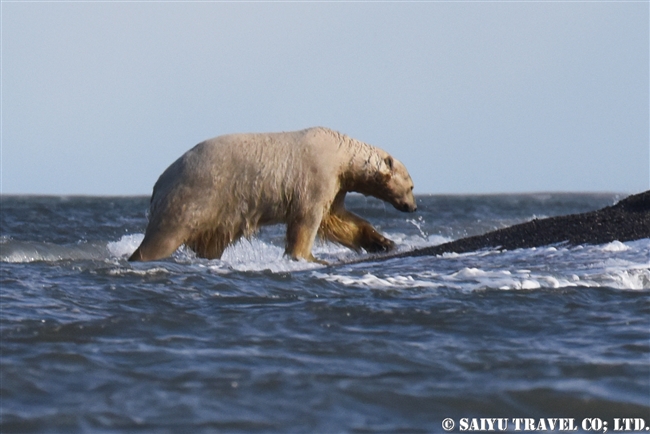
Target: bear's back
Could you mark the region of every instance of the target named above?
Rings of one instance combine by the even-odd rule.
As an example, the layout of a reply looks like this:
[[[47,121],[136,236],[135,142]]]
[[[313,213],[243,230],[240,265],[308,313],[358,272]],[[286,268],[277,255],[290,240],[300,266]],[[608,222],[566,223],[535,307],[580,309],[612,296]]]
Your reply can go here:
[[[315,189],[333,189],[341,162],[337,133],[325,128],[317,127],[293,132],[228,134],[209,139],[194,146],[166,169],[155,184],[151,204],[151,213],[155,214],[158,208],[177,208],[177,204],[183,204],[188,214],[219,213],[229,210],[239,210],[241,214],[247,214],[247,209],[268,210],[270,220],[280,217],[276,215],[287,208],[293,197],[314,194]],[[214,219],[222,218],[215,214]]]

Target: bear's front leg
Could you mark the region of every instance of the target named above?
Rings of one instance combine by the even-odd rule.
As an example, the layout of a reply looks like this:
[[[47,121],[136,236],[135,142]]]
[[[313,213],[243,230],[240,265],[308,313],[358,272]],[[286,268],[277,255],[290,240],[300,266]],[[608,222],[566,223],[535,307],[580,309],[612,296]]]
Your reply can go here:
[[[375,230],[373,226],[368,223],[368,224],[361,227],[360,246],[368,252],[371,253],[392,251],[395,247],[395,243],[391,240],[385,237]]]
[[[315,262],[327,265],[329,264],[324,261],[316,259],[312,253],[313,244],[319,227],[321,218],[315,215],[308,215],[295,218],[287,224],[286,246],[285,254],[295,260],[303,259],[311,262]]]
[[[340,208],[335,210],[328,216],[324,219],[320,229],[321,236],[329,240],[343,245],[358,252],[363,249],[370,253],[383,252],[389,252],[395,248],[395,243],[382,235],[368,222],[360,217],[344,209]]]

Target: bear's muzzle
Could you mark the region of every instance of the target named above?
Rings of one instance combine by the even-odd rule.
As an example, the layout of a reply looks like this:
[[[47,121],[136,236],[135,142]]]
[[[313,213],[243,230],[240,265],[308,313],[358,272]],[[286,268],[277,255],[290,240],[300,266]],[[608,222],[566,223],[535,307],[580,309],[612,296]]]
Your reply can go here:
[[[405,202],[400,202],[402,203],[395,204],[394,207],[400,211],[404,212],[408,212],[411,213],[417,211],[417,206],[414,202],[413,204]]]

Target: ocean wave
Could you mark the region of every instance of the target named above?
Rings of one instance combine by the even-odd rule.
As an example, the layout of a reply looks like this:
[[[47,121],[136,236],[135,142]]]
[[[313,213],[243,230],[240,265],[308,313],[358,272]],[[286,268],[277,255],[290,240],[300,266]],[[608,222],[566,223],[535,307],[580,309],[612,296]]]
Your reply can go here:
[[[578,287],[599,287],[626,290],[639,290],[650,289],[650,268],[638,268],[626,270],[613,270],[607,273],[598,273],[580,276],[574,274],[569,276],[557,276],[550,274],[545,275],[523,271],[511,273],[506,271],[490,271],[473,268],[465,268],[453,273],[434,277],[422,275],[418,273],[410,275],[393,274],[386,276],[371,273],[367,273],[361,276],[314,272],[312,276],[326,281],[339,283],[349,287],[366,288],[379,290],[396,289],[446,288],[469,292],[488,289],[509,290],[525,290],[548,289]]]
[[[40,261],[53,262],[64,260],[126,260],[136,249],[144,238],[144,233],[126,234],[116,241],[97,241],[89,242],[81,241],[73,245],[60,245],[52,243],[33,241],[17,241],[4,236],[0,241],[0,262],[11,262],[15,263]],[[239,271],[254,271],[269,270],[279,272],[306,270],[322,266],[304,261],[293,261],[285,257],[283,247],[255,236],[248,239],[242,239],[227,248],[220,261],[222,268]],[[344,262],[358,257],[358,254],[343,246],[317,240],[314,246],[314,255],[330,263]],[[394,240],[398,247],[399,252],[438,244],[448,241],[446,237],[432,236],[425,239],[419,236],[409,236],[401,233],[384,234]],[[172,260],[182,263],[203,263],[207,261],[199,258],[190,250],[182,246],[171,256]]]
[[[168,272],[179,273],[208,272],[223,275],[235,272],[253,272],[268,271],[275,273],[311,271],[316,279],[352,287],[379,289],[437,288],[444,287],[467,291],[486,289],[515,290],[533,290],[543,288],[588,287],[608,287],[620,289],[650,289],[650,263],[638,258],[647,258],[650,253],[650,239],[623,243],[616,241],[601,245],[567,246],[554,246],[506,251],[482,251],[460,254],[446,254],[436,258],[409,258],[395,259],[385,262],[370,262],[363,266],[371,269],[360,276],[345,268],[340,272],[327,272],[324,265],[302,261],[293,261],[285,256],[283,247],[257,237],[242,240],[227,248],[221,260],[208,260],[197,258],[191,250],[182,247],[173,254],[171,260],[142,264],[126,264],[126,260],[142,241],[144,234],[125,234],[118,241],[82,242],[72,245],[60,245],[44,242],[19,241],[4,237],[0,241],[0,262],[15,263],[73,261],[100,261],[116,265],[110,275],[148,275]],[[326,242],[317,242],[314,248],[314,255],[332,264],[342,266],[359,255],[344,247]],[[385,234],[395,241],[399,252],[439,244],[450,241],[440,236],[407,235],[400,233]],[[511,264],[524,263],[535,269],[519,269]],[[423,272],[422,261],[428,261],[426,265]],[[570,267],[564,267],[568,263],[576,264]]]
[[[624,243],[617,241],[602,245],[568,246],[555,246],[508,251],[488,250],[459,254],[447,254],[437,257],[391,259],[386,263],[375,263],[374,269],[362,275],[334,273],[312,273],[316,278],[353,287],[382,290],[387,289],[448,288],[463,291],[472,291],[489,289],[508,290],[529,290],[580,287],[602,287],[626,290],[650,290],[650,264],[646,259],[650,253],[650,240],[640,240]],[[413,270],[409,274],[403,270]]]
[[[15,263],[25,263],[41,261],[46,262],[54,262],[66,260],[102,260],[108,257],[109,253],[105,243],[89,242],[91,243],[83,242],[73,245],[61,245],[44,242],[29,242],[6,239],[0,243],[0,262]]]

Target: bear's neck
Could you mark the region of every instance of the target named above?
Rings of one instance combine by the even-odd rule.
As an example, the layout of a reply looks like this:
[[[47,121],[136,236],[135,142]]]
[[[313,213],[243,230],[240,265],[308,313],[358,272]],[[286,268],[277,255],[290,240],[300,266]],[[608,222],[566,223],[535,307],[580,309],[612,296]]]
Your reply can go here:
[[[349,138],[340,146],[348,146],[349,158],[341,176],[341,186],[343,190],[350,192],[358,192],[367,195],[375,195],[376,189],[380,182],[380,171],[382,162],[382,158],[374,147],[365,143]]]

